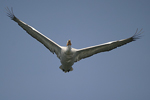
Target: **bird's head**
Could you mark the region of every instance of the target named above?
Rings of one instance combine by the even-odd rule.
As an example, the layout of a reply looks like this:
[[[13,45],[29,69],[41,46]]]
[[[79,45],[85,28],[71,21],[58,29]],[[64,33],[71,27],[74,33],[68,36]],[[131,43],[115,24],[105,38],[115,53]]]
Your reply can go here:
[[[68,40],[67,42],[67,46],[71,46],[72,44],[71,45],[71,40]]]

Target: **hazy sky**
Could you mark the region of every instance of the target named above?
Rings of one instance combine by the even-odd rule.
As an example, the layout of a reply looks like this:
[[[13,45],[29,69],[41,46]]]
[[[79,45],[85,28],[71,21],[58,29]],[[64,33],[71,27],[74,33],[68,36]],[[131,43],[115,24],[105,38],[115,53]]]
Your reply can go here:
[[[0,100],[150,100],[150,38],[150,0],[40,0],[0,0],[0,66]],[[32,26],[39,31],[60,45],[65,46],[67,41],[71,39],[73,47],[78,49],[108,42],[127,38],[133,35],[138,27],[140,30],[142,27],[144,32],[139,40],[113,50],[109,52],[101,53],[82,60],[73,65],[74,70],[68,73],[64,73],[58,68],[61,64],[58,58],[54,55],[46,48],[44,46],[29,35],[20,27],[16,23],[6,16],[6,12],[5,7],[12,7],[17,18]]]

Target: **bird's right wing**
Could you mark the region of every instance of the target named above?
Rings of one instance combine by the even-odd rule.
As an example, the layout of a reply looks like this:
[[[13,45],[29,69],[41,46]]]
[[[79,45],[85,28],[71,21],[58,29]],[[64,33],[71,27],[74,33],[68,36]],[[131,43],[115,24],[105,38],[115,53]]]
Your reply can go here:
[[[142,32],[141,33],[142,29],[138,32],[137,33],[138,29],[137,29],[136,33],[131,37],[129,38],[116,41],[114,41],[98,45],[85,48],[81,49],[78,49],[76,53],[75,63],[76,62],[80,60],[91,56],[98,53],[103,52],[109,51],[116,48],[131,42],[134,41],[140,37],[141,36],[139,36]]]
[[[41,33],[32,27],[20,20],[16,17],[15,16],[13,12],[12,7],[10,11],[9,8],[6,8],[8,17],[9,17],[13,20],[18,23],[18,25],[22,27],[27,33],[40,42],[54,54],[55,53],[59,59],[60,57],[61,46],[56,43]]]

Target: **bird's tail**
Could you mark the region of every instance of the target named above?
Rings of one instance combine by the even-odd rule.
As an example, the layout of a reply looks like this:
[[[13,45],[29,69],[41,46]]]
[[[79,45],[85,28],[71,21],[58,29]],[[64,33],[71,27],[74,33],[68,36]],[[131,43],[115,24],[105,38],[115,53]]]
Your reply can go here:
[[[63,69],[62,65],[59,67],[63,72],[67,73],[65,72],[73,71],[73,70],[72,66],[71,68],[66,70],[64,69]]]

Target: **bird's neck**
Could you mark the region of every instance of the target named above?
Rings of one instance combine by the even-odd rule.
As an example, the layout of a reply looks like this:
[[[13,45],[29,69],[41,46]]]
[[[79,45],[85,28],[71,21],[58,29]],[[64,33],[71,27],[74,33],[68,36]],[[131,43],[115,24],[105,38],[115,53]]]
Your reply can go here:
[[[67,48],[67,52],[70,52],[71,50],[71,45],[68,45]]]

